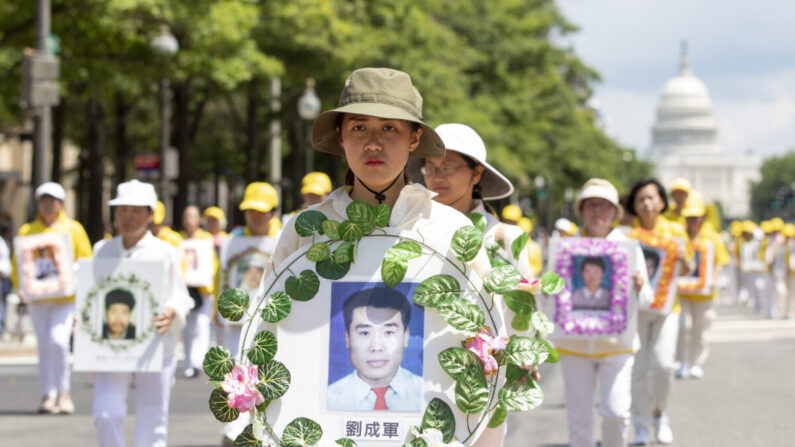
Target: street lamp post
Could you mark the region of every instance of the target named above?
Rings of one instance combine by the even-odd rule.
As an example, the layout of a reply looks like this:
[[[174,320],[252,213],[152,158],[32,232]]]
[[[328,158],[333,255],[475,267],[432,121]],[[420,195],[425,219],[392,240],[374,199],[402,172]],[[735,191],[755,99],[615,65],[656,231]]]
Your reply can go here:
[[[168,111],[171,94],[169,80],[165,75],[160,77],[159,86],[159,101],[161,128],[160,135],[160,193],[161,199],[166,205],[166,209],[169,209],[168,197],[169,185],[167,165],[167,156],[169,144],[170,128]],[[154,50],[165,57],[173,56],[179,49],[179,44],[175,37],[171,34],[166,26],[162,26],[160,34],[151,41],[151,45]]]
[[[320,99],[316,95],[314,87],[315,83],[314,79],[308,78],[306,82],[306,87],[303,94],[299,99],[297,105],[298,113],[301,119],[305,121],[306,161],[306,173],[310,172],[314,170],[314,152],[312,146],[312,122],[317,116],[321,107]]]

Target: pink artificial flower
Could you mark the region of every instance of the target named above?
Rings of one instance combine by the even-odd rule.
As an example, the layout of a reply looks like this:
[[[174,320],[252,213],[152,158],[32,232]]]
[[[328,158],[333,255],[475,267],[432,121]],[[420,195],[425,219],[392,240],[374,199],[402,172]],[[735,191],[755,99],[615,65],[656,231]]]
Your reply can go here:
[[[496,373],[499,367],[498,363],[492,354],[505,349],[509,341],[508,337],[503,336],[493,337],[490,328],[485,327],[478,331],[476,336],[467,340],[466,348],[478,356],[482,361],[484,365],[484,372],[488,375]]]
[[[524,278],[520,282],[517,287],[519,289],[534,295],[540,292],[542,287],[541,281],[537,279],[530,281]]]
[[[252,408],[264,402],[264,398],[256,387],[258,380],[258,372],[256,366],[248,366],[236,365],[231,372],[225,375],[221,387],[228,395],[228,399],[227,403],[230,408],[236,408],[243,412],[247,412]]]

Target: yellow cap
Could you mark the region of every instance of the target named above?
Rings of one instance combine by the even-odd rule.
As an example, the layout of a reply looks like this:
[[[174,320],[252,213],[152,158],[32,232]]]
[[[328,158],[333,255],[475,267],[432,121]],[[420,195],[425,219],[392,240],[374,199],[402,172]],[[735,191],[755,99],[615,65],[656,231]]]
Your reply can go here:
[[[205,217],[212,217],[222,221],[226,219],[224,211],[220,208],[216,206],[212,206],[204,210],[203,215]]]
[[[307,194],[311,194],[322,195],[330,193],[332,189],[332,184],[330,178],[324,172],[310,172],[302,178],[302,187],[300,192],[302,195]]]
[[[522,217],[522,211],[517,205],[509,204],[503,208],[501,215],[503,219],[508,220],[514,221],[518,222]]]
[[[770,221],[766,220],[760,223],[760,228],[764,231],[765,235],[773,232],[772,224]]]
[[[757,226],[756,225],[753,221],[747,220],[743,222],[743,224],[742,229],[743,233],[752,233],[756,230]]]
[[[574,222],[570,222],[570,229],[568,233],[571,236],[573,236],[577,234],[579,230],[579,228]]]
[[[162,201],[157,201],[153,211],[153,224],[160,225],[164,221],[166,213],[165,206]]]
[[[673,180],[671,186],[671,192],[678,190],[683,191],[689,194],[691,190],[691,186],[690,182],[686,179],[682,177],[678,177]]]
[[[736,220],[731,222],[729,226],[729,230],[732,235],[736,237],[740,235],[741,234],[743,229],[743,225],[742,222]]]
[[[770,223],[772,231],[780,231],[782,230],[784,226],[784,222],[781,218],[777,217],[770,219]]]
[[[245,191],[244,198],[239,207],[240,210],[256,210],[262,212],[268,212],[279,205],[277,192],[268,182],[255,182],[248,185]]]
[[[523,232],[529,233],[532,232],[533,226],[533,224],[530,218],[526,217],[522,217],[517,221],[517,225],[521,228]],[[504,214],[504,209],[503,212]]]
[[[704,204],[702,195],[696,191],[692,191],[688,196],[688,197],[680,214],[684,217],[700,217],[706,215],[706,208]]]
[[[795,238],[795,224],[788,223],[783,226],[782,230],[782,234],[787,237],[791,238]]]

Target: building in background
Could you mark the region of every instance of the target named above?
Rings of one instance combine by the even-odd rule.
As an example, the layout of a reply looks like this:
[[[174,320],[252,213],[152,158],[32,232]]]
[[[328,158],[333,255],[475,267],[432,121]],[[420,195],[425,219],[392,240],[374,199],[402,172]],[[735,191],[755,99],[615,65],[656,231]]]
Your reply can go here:
[[[750,198],[751,182],[759,181],[761,160],[753,156],[736,156],[725,154],[718,140],[718,131],[708,90],[702,81],[693,74],[687,57],[686,44],[683,44],[678,75],[665,83],[657,110],[656,120],[652,128],[652,141],[648,156],[655,167],[655,175],[667,187],[675,177],[686,177],[691,183],[692,187],[703,194],[706,201],[720,202],[726,218],[744,218],[750,214]]]

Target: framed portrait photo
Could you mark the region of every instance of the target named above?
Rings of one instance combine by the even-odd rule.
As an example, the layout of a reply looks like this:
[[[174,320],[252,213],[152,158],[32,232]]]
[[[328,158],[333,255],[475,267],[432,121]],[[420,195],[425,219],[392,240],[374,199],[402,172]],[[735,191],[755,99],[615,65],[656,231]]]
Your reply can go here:
[[[77,309],[79,321],[76,327],[74,366],[75,371],[156,372],[161,371],[163,354],[162,338],[158,336],[152,322],[153,317],[159,314],[165,285],[164,263],[160,261],[139,261],[123,259],[104,259],[79,259],[79,277],[77,299]]]
[[[791,272],[795,272],[795,238],[791,238],[788,242],[787,249],[789,264],[789,269]]]
[[[712,293],[714,282],[715,256],[715,247],[713,243],[707,240],[698,239],[692,242],[694,251],[696,270],[688,276],[680,276],[677,281],[677,285],[679,293],[691,295],[710,296]]]
[[[635,267],[636,241],[613,241],[589,238],[566,238],[555,240],[550,249],[550,268],[565,280],[565,286],[559,294],[552,296],[550,305],[545,306],[545,311],[556,327],[550,338],[627,338],[627,343],[631,346],[634,330],[630,330],[636,325],[636,302],[632,278]]]
[[[76,282],[72,242],[69,234],[52,232],[26,236],[19,236],[14,238],[14,247],[16,255],[17,269],[20,286],[27,299],[34,300],[70,296],[74,295]]]
[[[740,246],[740,261],[741,271],[747,273],[767,273],[766,254],[761,240],[757,239],[751,239],[753,240],[743,242]]]
[[[383,282],[381,268],[387,251],[406,237],[421,241],[420,235],[385,228],[383,236],[362,238],[358,243],[356,258],[344,276],[317,265],[298,252],[285,259],[280,267],[289,265],[289,273],[271,275],[263,281],[263,287],[249,305],[249,312],[254,315],[264,313],[271,302],[279,299],[280,291],[292,290],[288,284],[305,281],[317,286],[317,292],[308,300],[292,299],[290,313],[276,324],[256,319],[243,328],[241,346],[250,347],[264,330],[273,333],[278,341],[278,349],[273,359],[284,365],[291,375],[289,389],[265,409],[267,421],[278,433],[297,417],[310,418],[322,427],[324,439],[349,438],[361,446],[401,446],[412,440],[411,427],[421,425],[425,409],[434,398],[447,402],[455,422],[455,436],[465,445],[471,445],[485,429],[489,419],[488,407],[465,415],[456,405],[456,383],[440,364],[440,353],[451,348],[461,349],[464,333],[450,325],[436,309],[415,305],[415,295],[425,280],[437,275],[446,275],[463,285],[460,299],[481,310],[486,317],[486,325],[496,333],[504,334],[506,330],[503,309],[481,299],[483,287],[477,275],[465,275],[460,265],[428,250],[417,254],[407,265],[404,279],[391,288]],[[485,379],[499,386],[505,382],[505,375],[488,375]]]
[[[256,294],[266,268],[270,261],[278,239],[266,236],[260,237],[248,236],[246,237],[233,237],[225,240],[221,249],[220,274],[220,290],[222,291],[234,288],[238,288],[246,291],[252,299]],[[219,315],[218,317],[226,324],[233,325],[240,325],[241,323],[228,321]]]
[[[669,314],[673,308],[676,299],[678,271],[677,267],[677,255],[679,244],[684,242],[672,237],[653,233],[641,228],[635,228],[627,236],[640,242],[646,265],[649,281],[654,292],[654,298],[651,304],[642,310],[649,312],[661,314]]]
[[[191,239],[180,242],[180,249],[182,254],[183,270],[183,276],[188,287],[204,287],[213,285],[214,279],[214,249],[212,239]]]

